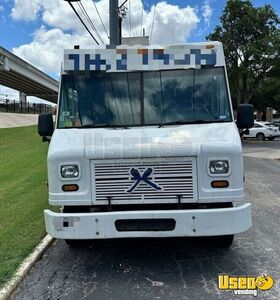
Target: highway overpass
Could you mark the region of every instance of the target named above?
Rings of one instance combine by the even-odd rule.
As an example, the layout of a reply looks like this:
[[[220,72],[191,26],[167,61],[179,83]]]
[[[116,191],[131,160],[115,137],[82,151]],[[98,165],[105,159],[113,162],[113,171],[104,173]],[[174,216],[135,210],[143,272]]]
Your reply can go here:
[[[55,103],[57,102],[59,83],[55,80],[30,64],[7,50],[0,46],[0,84],[5,86],[20,91],[20,101],[26,101],[26,96],[33,96]]]

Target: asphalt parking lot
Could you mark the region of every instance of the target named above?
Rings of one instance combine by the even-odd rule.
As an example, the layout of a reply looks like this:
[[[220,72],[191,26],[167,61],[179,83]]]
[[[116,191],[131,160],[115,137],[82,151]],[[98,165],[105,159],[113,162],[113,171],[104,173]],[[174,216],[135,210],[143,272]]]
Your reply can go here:
[[[182,239],[122,240],[114,240],[93,242],[77,249],[71,249],[62,241],[56,241],[32,270],[13,295],[12,299],[113,299],[217,299],[279,299],[280,291],[280,237],[279,222],[280,194],[280,161],[276,159],[280,154],[280,141],[268,142],[261,142],[248,141],[244,143],[246,178],[246,187],[247,197],[253,206],[253,227],[248,231],[236,236],[234,243],[230,249],[221,249],[209,244],[207,240],[186,238]],[[217,275],[222,273],[233,275],[248,275],[257,276],[264,273],[272,276],[275,280],[275,284],[270,291],[259,291],[258,297],[248,296],[234,296],[233,291],[220,291],[217,287]],[[275,158],[267,159],[272,154]]]
[[[260,142],[255,139],[247,139],[243,141],[243,150],[244,156],[274,159],[280,159],[280,138],[278,138],[273,141],[268,141],[268,140]]]

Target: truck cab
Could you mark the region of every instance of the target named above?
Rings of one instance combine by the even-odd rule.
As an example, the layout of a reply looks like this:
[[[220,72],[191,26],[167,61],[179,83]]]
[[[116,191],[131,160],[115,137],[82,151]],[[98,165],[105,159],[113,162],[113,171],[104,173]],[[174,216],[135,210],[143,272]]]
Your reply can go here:
[[[111,49],[100,48],[88,50],[77,49],[65,50],[63,71],[61,77],[56,124],[53,132],[51,116],[41,115],[39,119],[39,133],[50,142],[48,156],[49,204],[62,207],[60,213],[49,210],[44,211],[47,232],[55,238],[64,239],[71,245],[77,240],[92,239],[151,237],[215,236],[226,247],[232,243],[234,234],[245,231],[251,227],[251,203],[244,203],[244,180],[242,148],[239,132],[234,120],[222,44],[218,42],[199,43],[162,46],[121,46]],[[243,123],[242,128],[249,128],[252,121],[244,119],[244,109],[236,123]]]

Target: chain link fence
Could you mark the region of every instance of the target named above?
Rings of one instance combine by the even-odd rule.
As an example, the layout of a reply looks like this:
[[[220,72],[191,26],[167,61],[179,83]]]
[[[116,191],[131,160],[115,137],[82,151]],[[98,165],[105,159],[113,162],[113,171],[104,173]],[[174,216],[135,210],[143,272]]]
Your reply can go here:
[[[0,112],[15,113],[34,114],[38,114],[46,112],[51,112],[49,113],[55,114],[56,107],[46,104],[39,103],[25,102],[21,102],[13,100],[5,99],[0,99]]]

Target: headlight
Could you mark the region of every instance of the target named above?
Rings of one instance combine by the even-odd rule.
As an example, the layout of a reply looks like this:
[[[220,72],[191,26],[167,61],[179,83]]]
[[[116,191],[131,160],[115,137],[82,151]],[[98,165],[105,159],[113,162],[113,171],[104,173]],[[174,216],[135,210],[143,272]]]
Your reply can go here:
[[[79,175],[79,170],[78,165],[64,165],[62,166],[61,167],[61,171],[60,169],[61,175],[64,178],[77,178]]]
[[[210,161],[209,169],[212,174],[225,174],[229,172],[229,164],[227,160],[217,160],[213,161]]]

